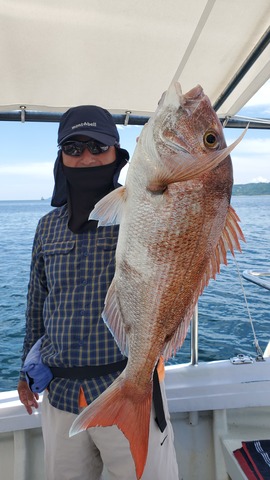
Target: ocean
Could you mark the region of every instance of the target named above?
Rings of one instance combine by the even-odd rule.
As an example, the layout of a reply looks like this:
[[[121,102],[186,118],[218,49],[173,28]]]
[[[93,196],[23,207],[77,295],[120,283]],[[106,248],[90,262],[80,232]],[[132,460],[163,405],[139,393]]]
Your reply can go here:
[[[241,277],[242,270],[251,269],[264,271],[270,268],[270,224],[269,220],[270,204],[270,196],[232,196],[232,204],[240,217],[242,229],[246,238],[246,243],[242,245],[242,254],[236,253],[236,261],[228,253],[228,267],[222,266],[216,281],[212,280],[199,300],[199,361],[206,361],[227,359],[238,354],[256,356],[253,334],[243,292],[243,287],[246,296],[250,313],[260,347],[264,350],[270,338],[270,326],[269,291],[248,282]],[[26,299],[32,244],[36,226],[39,218],[51,209],[49,201],[41,200],[39,201],[0,201],[0,366],[0,391],[15,390],[17,385],[24,330]],[[188,333],[185,343],[174,358],[170,359],[168,364],[190,362],[190,333]]]

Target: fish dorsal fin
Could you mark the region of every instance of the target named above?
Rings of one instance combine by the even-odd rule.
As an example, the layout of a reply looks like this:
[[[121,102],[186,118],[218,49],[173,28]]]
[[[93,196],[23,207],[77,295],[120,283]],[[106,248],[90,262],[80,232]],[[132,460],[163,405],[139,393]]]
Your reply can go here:
[[[236,213],[234,209],[230,205],[227,215],[225,225],[214,253],[210,259],[209,263],[201,283],[200,294],[202,293],[204,289],[208,284],[211,278],[215,279],[217,273],[220,273],[220,265],[223,264],[227,265],[227,253],[229,250],[234,257],[234,251],[237,250],[241,252],[240,240],[245,241],[243,233],[239,225],[240,220]]]
[[[230,251],[234,257],[234,251],[237,250],[241,252],[240,240],[245,241],[245,239],[239,224],[240,220],[232,206],[229,206],[225,224],[218,243],[212,256],[208,264],[198,289],[195,293],[194,306],[197,302],[199,297],[203,292],[204,288],[208,285],[211,278],[215,279],[217,273],[220,273],[220,267],[221,263],[227,265],[227,252]],[[165,360],[176,354],[177,351],[182,345],[191,320],[191,316],[187,315],[183,322],[181,322],[170,341],[165,346],[163,354]]]
[[[116,282],[114,278],[108,290],[105,300],[105,305],[104,309],[102,313],[102,317],[112,334],[120,350],[123,355],[128,356],[128,339],[125,330],[125,325],[121,313],[119,303],[117,298],[116,289]]]
[[[120,223],[125,203],[126,193],[126,189],[123,185],[111,192],[100,200],[95,206],[92,212],[90,213],[89,220],[99,220],[98,226],[114,225]]]
[[[193,179],[202,174],[210,171],[217,167],[232,151],[242,139],[246,132],[248,127],[243,132],[238,139],[229,146],[217,151],[209,152],[205,155],[198,158],[186,151],[179,152],[179,155],[173,155],[166,160],[166,169],[161,165],[158,166],[156,173],[147,186],[148,190],[154,192],[171,183],[186,181]],[[172,142],[167,139],[163,141],[177,153],[177,146]]]

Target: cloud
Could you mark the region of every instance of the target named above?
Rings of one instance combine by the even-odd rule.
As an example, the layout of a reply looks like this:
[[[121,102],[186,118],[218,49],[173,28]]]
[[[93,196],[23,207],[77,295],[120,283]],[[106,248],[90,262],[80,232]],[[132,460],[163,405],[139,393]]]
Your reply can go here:
[[[127,164],[127,165],[123,167],[120,173],[119,178],[118,180],[120,184],[124,185],[125,183],[127,173],[129,166],[129,164]]]
[[[262,177],[259,176],[259,177],[254,178],[250,181],[253,183],[269,183],[270,181],[269,179]]]
[[[240,144],[236,147],[237,154],[240,155],[251,155],[255,154],[264,155],[268,155],[268,156],[270,162],[270,138],[244,138]]]
[[[133,129],[131,130],[136,129],[140,129],[140,130],[142,129],[142,125],[129,125],[117,124],[117,129],[122,130]]]
[[[41,197],[48,198],[50,197],[53,190],[53,186],[54,182],[53,177],[53,162],[33,162],[25,163],[21,163],[0,165],[0,200],[27,200],[40,199]]]
[[[262,182],[260,181],[268,182],[269,176],[269,155],[259,155],[253,152],[253,154],[247,155],[231,155],[233,167],[234,177],[234,183],[238,184],[253,183]]]
[[[245,107],[246,108],[250,107],[248,106],[252,106],[252,107],[261,105],[265,106],[266,104],[267,99],[269,99],[270,97],[270,81],[267,81],[258,91],[249,101]]]
[[[0,165],[0,176],[13,176],[34,177],[38,177],[42,178],[47,177],[52,177],[53,173],[53,166],[54,162],[44,162],[40,163],[34,162],[33,163],[21,164],[10,164]]]
[[[270,167],[270,143],[269,132],[265,130],[261,131],[250,129],[244,138],[231,154],[232,164],[233,162],[234,178],[235,184],[242,184],[263,181],[269,181]],[[233,140],[239,136],[239,132],[233,132],[231,128],[226,135],[227,143],[231,144]]]
[[[247,103],[238,113],[237,115],[242,116],[253,118],[269,118],[270,112],[270,106],[268,101],[266,100],[270,98],[270,81],[267,81],[258,91]]]

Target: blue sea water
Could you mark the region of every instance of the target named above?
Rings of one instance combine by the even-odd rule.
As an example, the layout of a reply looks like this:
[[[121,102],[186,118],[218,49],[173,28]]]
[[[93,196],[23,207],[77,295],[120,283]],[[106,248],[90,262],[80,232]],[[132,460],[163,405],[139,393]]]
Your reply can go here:
[[[211,281],[199,301],[199,361],[227,359],[240,353],[256,356],[252,330],[237,269],[241,272],[246,269],[256,269],[261,270],[270,269],[270,224],[269,220],[270,204],[270,196],[245,196],[232,198],[232,204],[241,219],[241,224],[247,243],[242,245],[242,254],[236,254],[237,265],[229,253],[228,258],[228,267],[222,266],[221,272],[216,281]],[[0,391],[12,390],[16,388],[20,363],[21,351],[24,333],[24,317],[26,305],[26,298],[32,243],[38,219],[51,209],[49,201],[0,201],[0,373]],[[270,326],[269,291],[242,280],[260,347],[264,350],[270,338]],[[173,359],[169,363],[190,362],[190,334],[188,334],[184,345]]]

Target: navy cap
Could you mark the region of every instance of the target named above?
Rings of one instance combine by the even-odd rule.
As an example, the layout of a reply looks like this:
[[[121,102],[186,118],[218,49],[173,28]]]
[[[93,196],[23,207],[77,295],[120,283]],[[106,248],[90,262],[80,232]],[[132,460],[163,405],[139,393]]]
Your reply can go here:
[[[109,146],[119,146],[119,134],[118,132],[112,116],[108,111],[100,107],[93,105],[84,105],[71,108],[64,113],[60,121],[58,132],[58,145],[60,145],[67,140],[72,137],[79,135],[87,136]]]

